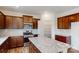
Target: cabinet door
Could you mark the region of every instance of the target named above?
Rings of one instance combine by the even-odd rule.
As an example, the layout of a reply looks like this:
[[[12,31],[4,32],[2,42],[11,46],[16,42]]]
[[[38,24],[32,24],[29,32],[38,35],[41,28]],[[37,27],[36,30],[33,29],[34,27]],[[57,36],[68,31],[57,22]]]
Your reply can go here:
[[[79,14],[77,14],[76,17],[77,17],[76,21],[79,22]]]
[[[16,41],[16,45],[17,47],[24,46],[24,41],[23,36],[17,36]]]
[[[24,20],[24,23],[29,23],[33,22],[33,17],[31,16],[23,16]]]
[[[70,24],[72,22],[76,22],[77,18],[77,15],[75,13],[74,15],[70,15],[69,18]]]
[[[62,18],[63,17],[57,19],[57,25],[58,29],[63,29],[63,22]]]
[[[3,16],[1,12],[0,15],[0,29],[4,29],[4,24],[5,26],[4,21],[4,14]]]
[[[38,27],[38,23],[39,19],[33,19],[33,29],[37,29]]]
[[[10,37],[9,40],[10,46],[9,44],[10,48],[15,48],[16,46],[16,37]]]
[[[8,29],[12,29],[13,27],[13,19],[12,21],[13,17],[11,16],[6,16],[6,28]]]
[[[63,29],[70,29],[70,24],[72,23],[69,23],[69,17],[63,17]]]
[[[22,17],[13,17],[13,28],[16,29],[22,29],[23,27],[23,21]]]

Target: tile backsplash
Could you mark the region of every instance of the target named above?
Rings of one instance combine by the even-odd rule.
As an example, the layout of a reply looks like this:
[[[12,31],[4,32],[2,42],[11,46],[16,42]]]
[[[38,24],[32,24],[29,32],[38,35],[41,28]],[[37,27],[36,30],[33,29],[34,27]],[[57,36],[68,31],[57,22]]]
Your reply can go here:
[[[23,32],[27,31],[25,30],[30,30],[28,29],[0,29],[0,36],[23,36]],[[34,34],[38,34],[38,30],[34,29],[30,29],[33,33]]]

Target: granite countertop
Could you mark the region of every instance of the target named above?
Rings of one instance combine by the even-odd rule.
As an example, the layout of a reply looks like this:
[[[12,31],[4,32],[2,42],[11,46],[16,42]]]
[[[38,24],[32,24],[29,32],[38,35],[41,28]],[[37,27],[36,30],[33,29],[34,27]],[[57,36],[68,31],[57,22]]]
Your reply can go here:
[[[3,42],[7,40],[9,36],[0,36],[0,44],[1,46]]]
[[[28,39],[43,53],[51,53],[64,52],[66,53],[68,48],[70,47],[68,44],[62,43],[52,39],[45,37],[33,37]]]

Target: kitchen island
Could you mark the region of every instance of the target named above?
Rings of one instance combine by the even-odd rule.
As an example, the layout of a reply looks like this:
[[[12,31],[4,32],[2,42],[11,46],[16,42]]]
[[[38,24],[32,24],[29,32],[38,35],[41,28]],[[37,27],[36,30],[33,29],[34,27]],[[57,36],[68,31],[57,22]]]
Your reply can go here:
[[[68,48],[71,46],[68,44],[57,41],[56,40],[45,37],[43,37],[37,36],[39,37],[33,37],[28,39],[30,40],[29,51],[31,53],[40,53],[38,52],[45,53],[61,53],[59,52],[63,53],[66,53]],[[36,50],[36,51],[35,52],[35,50]]]

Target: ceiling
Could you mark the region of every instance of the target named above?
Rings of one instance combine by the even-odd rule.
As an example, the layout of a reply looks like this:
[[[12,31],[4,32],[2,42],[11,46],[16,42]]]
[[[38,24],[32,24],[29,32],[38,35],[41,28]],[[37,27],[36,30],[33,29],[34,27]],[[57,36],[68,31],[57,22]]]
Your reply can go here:
[[[61,13],[67,11],[77,8],[79,8],[79,6],[0,6],[0,9],[10,11],[19,12],[31,14],[39,14],[45,11],[57,13]]]

